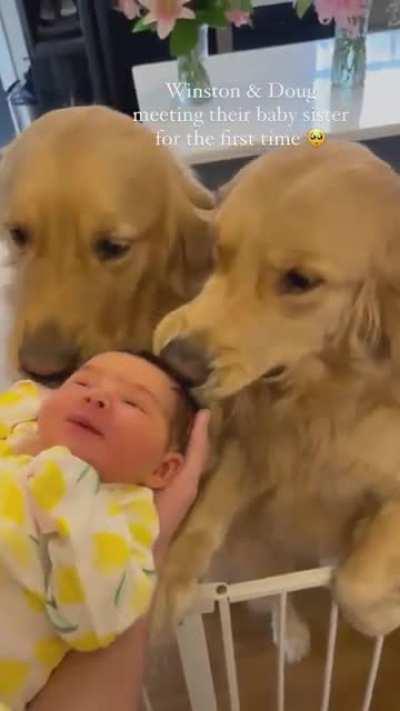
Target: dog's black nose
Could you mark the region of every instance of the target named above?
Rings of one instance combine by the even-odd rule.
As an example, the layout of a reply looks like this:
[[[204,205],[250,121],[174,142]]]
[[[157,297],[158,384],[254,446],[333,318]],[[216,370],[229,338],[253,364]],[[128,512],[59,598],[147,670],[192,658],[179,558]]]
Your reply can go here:
[[[167,361],[173,369],[177,371],[191,386],[196,387],[205,383],[209,376],[211,371],[209,363],[209,359],[205,351],[194,339],[185,337],[177,337],[168,343],[166,347],[162,349],[160,356]]]
[[[31,378],[48,386],[55,386],[64,381],[77,367],[79,360],[79,350],[64,338],[56,324],[52,322],[48,322],[37,329],[25,334],[18,354],[19,368]]]

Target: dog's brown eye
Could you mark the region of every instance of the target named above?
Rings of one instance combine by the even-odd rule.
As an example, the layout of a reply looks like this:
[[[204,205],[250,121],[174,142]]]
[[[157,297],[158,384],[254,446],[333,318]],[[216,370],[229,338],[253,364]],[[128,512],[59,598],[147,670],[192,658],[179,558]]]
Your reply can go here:
[[[22,228],[15,227],[10,229],[10,236],[12,240],[17,247],[22,248],[28,244],[29,238],[28,234],[26,230]]]
[[[283,293],[290,294],[298,294],[307,292],[317,287],[322,283],[322,279],[308,275],[296,269],[291,269],[283,275],[280,286]]]
[[[102,238],[96,242],[95,246],[95,250],[96,254],[100,260],[105,261],[110,260],[114,260],[122,257],[128,252],[130,248],[130,244],[124,242],[120,242],[107,238]]]

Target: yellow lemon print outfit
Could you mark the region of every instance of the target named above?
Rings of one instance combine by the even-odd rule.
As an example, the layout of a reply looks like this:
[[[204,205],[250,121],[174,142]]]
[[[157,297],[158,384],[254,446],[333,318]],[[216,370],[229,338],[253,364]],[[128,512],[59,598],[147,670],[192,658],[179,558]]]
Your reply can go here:
[[[53,447],[34,457],[13,454],[13,447],[35,428],[41,398],[39,388],[31,381],[21,381],[0,397],[0,703],[14,711],[21,711],[45,684],[51,672],[60,662],[68,650],[91,651],[108,645],[148,609],[156,582],[152,549],[159,532],[158,519],[151,490],[143,486],[101,483],[97,471],[62,446]]]

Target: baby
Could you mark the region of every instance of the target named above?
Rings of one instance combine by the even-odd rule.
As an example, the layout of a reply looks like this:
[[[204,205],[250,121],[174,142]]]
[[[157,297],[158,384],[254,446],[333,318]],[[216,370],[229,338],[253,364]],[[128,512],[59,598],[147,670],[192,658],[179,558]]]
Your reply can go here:
[[[0,677],[0,701],[19,711],[37,694],[68,650],[90,651],[107,645],[148,609],[156,582],[152,548],[158,534],[158,520],[152,492],[167,486],[180,470],[196,406],[185,389],[155,357],[124,352],[108,352],[94,357],[73,374],[60,388],[43,397],[32,381],[21,381],[0,397]]]

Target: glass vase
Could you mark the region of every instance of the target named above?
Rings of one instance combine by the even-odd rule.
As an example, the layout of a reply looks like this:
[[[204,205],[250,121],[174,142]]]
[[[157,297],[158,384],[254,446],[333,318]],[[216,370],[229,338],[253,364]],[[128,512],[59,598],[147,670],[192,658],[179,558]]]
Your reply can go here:
[[[371,3],[371,0],[366,0],[364,4],[364,11],[362,15],[349,18],[348,26],[344,27],[336,23],[334,46],[334,54],[333,58],[331,79],[334,86],[347,87],[359,87],[364,84],[366,69],[366,41],[368,30],[368,26]]]
[[[388,28],[400,27],[400,0],[390,0],[386,9],[387,17],[387,24]]]
[[[196,44],[188,53],[178,56],[177,60],[178,76],[178,81],[184,85],[179,93],[181,102],[187,104],[200,104],[210,100],[211,96],[211,83],[203,62],[208,55],[208,25],[201,25],[198,29],[198,36]]]

